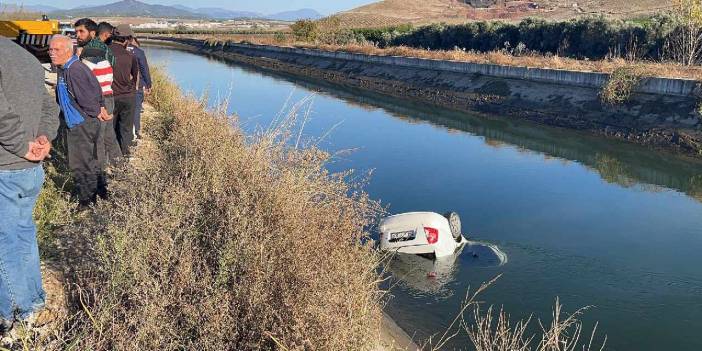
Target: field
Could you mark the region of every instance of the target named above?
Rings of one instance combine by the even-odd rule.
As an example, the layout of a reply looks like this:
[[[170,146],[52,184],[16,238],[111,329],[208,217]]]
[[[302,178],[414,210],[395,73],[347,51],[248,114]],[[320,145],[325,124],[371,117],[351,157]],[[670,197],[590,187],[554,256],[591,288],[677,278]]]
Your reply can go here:
[[[671,0],[645,0],[623,1],[601,0],[572,1],[558,0],[508,1],[501,5],[494,6],[490,8],[474,8],[460,0],[430,0],[418,1],[386,0],[338,13],[335,17],[339,18],[342,26],[349,28],[362,28],[397,25],[406,23],[419,24],[426,24],[440,22],[451,23],[461,23],[472,20],[490,20],[497,19],[511,21],[517,21],[527,17],[536,17],[557,20],[561,20],[580,16],[598,14],[614,18],[629,18],[652,14],[665,11],[671,7]]]

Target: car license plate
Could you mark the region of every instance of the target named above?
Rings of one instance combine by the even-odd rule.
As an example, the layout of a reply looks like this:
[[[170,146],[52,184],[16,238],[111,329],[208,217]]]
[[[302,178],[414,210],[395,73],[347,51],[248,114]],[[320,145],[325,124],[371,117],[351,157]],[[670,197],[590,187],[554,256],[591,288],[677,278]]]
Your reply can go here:
[[[415,231],[411,229],[411,231],[398,232],[390,233],[389,240],[389,242],[396,242],[407,241],[415,239],[416,235]]]

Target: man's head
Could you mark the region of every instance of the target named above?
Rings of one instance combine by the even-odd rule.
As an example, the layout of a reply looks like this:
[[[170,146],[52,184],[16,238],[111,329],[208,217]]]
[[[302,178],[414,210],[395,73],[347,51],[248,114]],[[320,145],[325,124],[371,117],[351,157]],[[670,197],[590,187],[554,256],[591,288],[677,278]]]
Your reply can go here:
[[[125,45],[131,43],[131,39],[134,37],[134,33],[128,24],[119,24],[113,32],[113,41]]]
[[[105,43],[109,43],[111,36],[112,38],[112,33],[114,29],[114,27],[110,24],[106,22],[102,22],[98,24],[97,35],[99,39],[100,40]]]
[[[73,46],[72,41],[69,37],[62,35],[54,35],[50,41],[49,52],[50,57],[53,64],[57,66],[61,66],[65,64],[73,55]]]
[[[74,26],[78,43],[80,46],[84,46],[86,44],[95,37],[98,29],[98,25],[92,20],[88,18],[82,18],[75,22]]]

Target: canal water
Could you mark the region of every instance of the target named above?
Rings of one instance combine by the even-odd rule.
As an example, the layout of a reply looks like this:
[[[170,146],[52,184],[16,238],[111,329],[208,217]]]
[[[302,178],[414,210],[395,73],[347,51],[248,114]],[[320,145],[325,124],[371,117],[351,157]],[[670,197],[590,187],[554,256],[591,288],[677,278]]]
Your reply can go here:
[[[568,312],[591,305],[582,318],[589,327],[599,320],[598,332],[608,336],[608,350],[702,350],[702,186],[702,163],[611,140],[494,117],[458,112],[381,96],[226,63],[170,48],[146,47],[151,65],[164,65],[168,73],[185,90],[199,96],[206,93],[211,104],[228,99],[230,112],[238,114],[242,128],[250,134],[267,127],[283,108],[312,96],[302,111],[310,111],[302,134],[335,155],[329,168],[335,171],[347,169],[373,173],[365,190],[393,213],[412,211],[457,211],[462,218],[464,231],[472,239],[498,246],[508,257],[505,264],[477,260],[468,250],[441,268],[413,258],[392,263],[390,270],[400,281],[392,287],[388,311],[398,324],[420,340],[438,332],[439,336],[458,312],[467,290],[502,273],[502,277],[480,297],[483,301],[502,307],[515,319],[533,316],[550,323],[551,308],[557,296]],[[459,336],[448,349],[469,349],[466,337]],[[436,277],[426,275],[429,271],[439,271]]]

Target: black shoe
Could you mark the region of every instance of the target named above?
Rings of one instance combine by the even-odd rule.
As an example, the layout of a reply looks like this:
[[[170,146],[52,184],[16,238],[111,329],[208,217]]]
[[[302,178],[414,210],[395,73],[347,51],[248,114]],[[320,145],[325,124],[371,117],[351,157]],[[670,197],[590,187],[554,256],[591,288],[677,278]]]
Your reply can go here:
[[[4,338],[9,336],[10,332],[12,329],[13,323],[2,318],[0,318],[0,341]]]
[[[2,318],[0,318],[0,334],[8,332],[12,329],[12,325],[13,323]]]
[[[13,324],[10,322],[0,318],[0,349],[9,350],[13,350],[13,346],[15,342],[15,338],[11,335]]]

